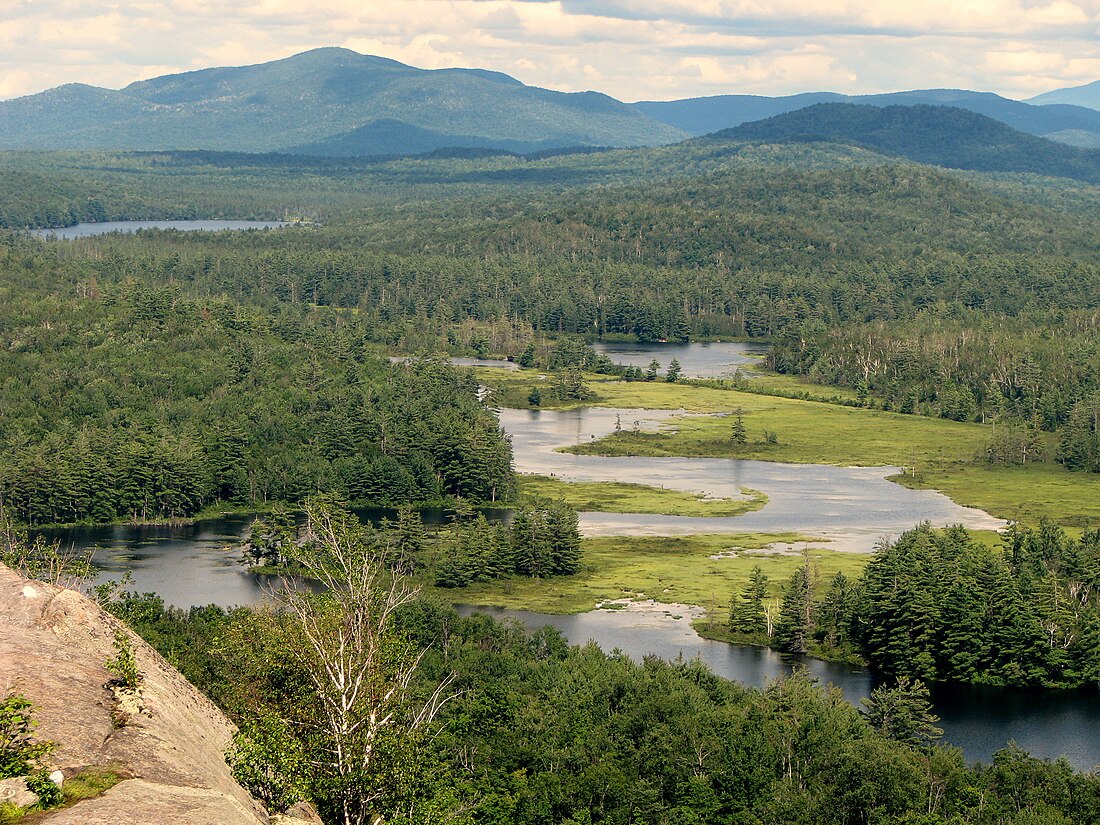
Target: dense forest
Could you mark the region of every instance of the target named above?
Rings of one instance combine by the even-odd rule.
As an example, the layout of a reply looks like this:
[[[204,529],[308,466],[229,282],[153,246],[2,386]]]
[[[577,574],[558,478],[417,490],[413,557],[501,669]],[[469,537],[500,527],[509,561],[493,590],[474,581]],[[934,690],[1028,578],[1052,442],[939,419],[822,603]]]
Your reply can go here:
[[[300,306],[248,307],[220,297],[192,298],[166,282],[154,288],[126,278],[99,281],[92,271],[77,285],[31,247],[25,256],[8,246],[0,252],[8,278],[0,288],[0,325],[4,330],[7,355],[0,364],[0,480],[5,506],[20,520],[32,524],[188,517],[213,503],[250,506],[273,501],[293,502],[317,490],[337,491],[354,501],[393,505],[458,495],[479,502],[506,497],[511,485],[511,451],[494,415],[480,403],[472,376],[435,359],[394,365],[370,351],[362,324],[352,315]],[[68,284],[68,289],[51,289],[41,282],[49,274]]]
[[[1071,538],[1049,527],[1010,530],[1003,553],[958,530],[920,527],[881,547],[861,578],[818,581],[811,564],[798,569],[775,602],[762,570],[731,605],[731,635],[785,649],[865,659],[885,680],[862,712],[801,674],[757,692],[717,678],[698,663],[647,661],[567,645],[558,633],[463,617],[418,596],[406,572],[449,589],[500,577],[572,575],[581,565],[577,513],[555,501],[520,506],[510,526],[494,524],[467,506],[510,499],[514,486],[510,444],[474,374],[422,353],[497,354],[558,373],[547,389],[582,398],[585,370],[615,371],[579,342],[604,335],[651,341],[738,336],[772,340],[775,369],[855,389],[851,403],[995,424],[988,459],[1005,464],[1056,458],[1075,470],[1100,470],[1097,219],[1089,190],[1023,179],[968,178],[842,146],[765,146],[730,140],[546,158],[478,157],[328,161],[203,153],[80,154],[0,156],[0,222],[13,227],[124,217],[283,217],[320,219],[288,230],[191,235],[158,231],[64,242],[42,241],[15,229],[0,232],[0,496],[4,518],[27,524],[185,518],[212,507],[288,504],[306,509],[302,535],[287,508],[255,533],[274,535],[277,551],[252,541],[252,561],[299,572],[325,587],[286,590],[265,610],[169,609],[152,594],[98,595],[229,713],[241,730],[230,757],[239,779],[274,811],[309,798],[329,822],[580,824],[780,823],[1033,825],[1100,821],[1099,780],[1007,748],[989,766],[968,767],[959,751],[939,744],[926,686],[940,681],[1073,687],[1100,679],[1100,538],[1093,529]],[[429,541],[409,503],[446,501],[458,517]],[[396,522],[365,528],[332,501],[400,507]],[[348,667],[367,687],[350,700],[326,675]]]
[[[741,640],[767,643],[793,653],[817,652],[835,656],[854,653],[886,678],[908,677],[926,682],[965,682],[996,685],[1038,685],[1071,687],[1096,683],[1100,676],[1100,531],[1087,531],[1076,541],[1051,524],[1035,529],[1012,526],[1004,535],[1004,550],[980,543],[961,528],[935,530],[923,525],[880,547],[859,580],[851,581],[841,573],[828,582],[818,582],[809,563],[798,569],[784,586],[781,600],[769,601],[767,576],[757,567],[748,586],[731,600],[729,628]]]
[[[1000,446],[989,453],[992,462],[1021,464],[1055,458],[1071,469],[1096,471],[1100,464],[1100,433],[1096,418],[1100,380],[1099,315],[1096,310],[1030,310],[1015,317],[991,316],[978,309],[954,310],[941,307],[927,310],[906,321],[877,322],[811,330],[779,336],[767,363],[779,371],[805,375],[822,383],[855,388],[868,402],[899,411],[926,414],[963,421],[1003,421]],[[1041,431],[1061,433],[1056,450],[1045,450],[1039,437]]]
[[[269,186],[268,201],[296,175],[312,175],[333,218],[326,227],[209,236],[157,233],[55,244],[37,250],[13,236],[7,245],[25,266],[57,272],[74,284],[120,285],[129,279],[153,291],[169,287],[190,300],[226,299],[271,310],[317,305],[354,312],[368,340],[405,350],[518,354],[538,334],[625,335],[648,341],[735,335],[773,339],[773,368],[856,389],[872,404],[899,411],[1005,423],[1008,443],[992,461],[1058,460],[1075,469],[1095,469],[1100,451],[1088,410],[1100,383],[1100,365],[1095,344],[1100,278],[1095,252],[1096,221],[1087,210],[1041,206],[1015,195],[1039,190],[1021,183],[1012,192],[924,167],[881,163],[809,170],[744,158],[745,145],[716,143],[655,150],[568,156],[537,162],[511,158],[367,162],[328,167],[303,159],[264,160],[204,153],[126,157],[148,175],[141,201],[169,206],[157,183],[229,168],[244,194]],[[28,160],[23,198],[49,202],[46,171]],[[637,185],[630,176],[662,156],[680,176]],[[60,177],[73,192],[105,173],[68,168]],[[396,204],[386,195],[399,185],[439,199]],[[1060,432],[1061,447],[1033,449],[1031,432]],[[367,174],[379,195],[354,201],[349,187]],[[553,191],[602,179],[620,179],[619,186]],[[549,182],[524,179],[538,167]],[[686,176],[685,170],[709,166],[707,175]]]

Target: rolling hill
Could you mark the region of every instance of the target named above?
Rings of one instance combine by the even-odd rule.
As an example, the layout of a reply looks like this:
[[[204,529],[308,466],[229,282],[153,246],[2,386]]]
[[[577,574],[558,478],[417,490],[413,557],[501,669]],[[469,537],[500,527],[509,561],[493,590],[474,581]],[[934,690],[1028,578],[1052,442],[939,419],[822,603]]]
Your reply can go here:
[[[851,96],[827,92],[808,93],[782,97],[767,97],[751,95],[726,95],[660,102],[638,102],[634,106],[652,118],[697,136],[790,112],[821,103],[851,103],[882,107],[898,105],[952,106],[990,117],[1023,132],[1079,145],[1094,136],[1100,141],[1100,112],[1080,105],[1037,105],[1011,100],[994,94],[962,90],[934,89],[874,95]]]
[[[0,149],[204,149],[257,152],[285,150],[306,145],[327,154],[404,154],[403,139],[415,136],[412,153],[451,146],[537,149],[578,145],[627,146],[671,143],[688,136],[680,130],[656,121],[630,106],[596,92],[564,93],[528,86],[504,74],[475,69],[426,70],[340,48],[321,48],[280,60],[250,66],[208,69],[139,81],[117,91],[75,84],[0,103]]]
[[[806,142],[837,142],[943,167],[991,172],[1022,172],[1100,182],[1100,151],[1072,147],[1021,132],[990,118],[959,108],[923,105],[878,107],[845,103],[821,103],[803,109],[720,131],[699,140],[711,142],[742,141],[773,143]]]

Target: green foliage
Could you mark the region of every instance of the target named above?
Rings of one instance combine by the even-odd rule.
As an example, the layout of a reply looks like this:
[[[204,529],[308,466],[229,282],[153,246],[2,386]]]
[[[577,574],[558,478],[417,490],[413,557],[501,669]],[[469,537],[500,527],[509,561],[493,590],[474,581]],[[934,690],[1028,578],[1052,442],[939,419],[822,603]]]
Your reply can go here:
[[[735,445],[744,446],[747,442],[747,432],[742,414],[738,412],[735,417],[734,422],[731,428],[731,440]]]
[[[493,414],[478,402],[473,378],[433,359],[395,366],[364,353],[361,334],[333,314],[247,308],[220,300],[194,302],[160,289],[146,290],[132,283],[105,297],[76,300],[21,289],[17,302],[3,302],[0,321],[20,343],[0,371],[6,426],[1,433],[0,485],[9,517],[31,524],[183,518],[220,502],[245,505],[276,501],[296,502],[315,489],[335,489],[353,500],[379,505],[436,500],[455,493],[483,501],[506,495],[511,483],[510,451]],[[95,373],[94,381],[72,381],[67,376]]]
[[[226,755],[234,777],[248,792],[272,812],[282,812],[306,797],[308,785],[308,763],[300,741],[290,730],[288,722],[261,709],[256,715],[244,721],[243,728],[234,734],[232,744]]]
[[[920,680],[912,681],[907,676],[900,676],[894,686],[882,685],[875,688],[870,698],[863,701],[868,722],[876,731],[893,740],[919,746],[927,746],[942,737],[943,730],[935,726],[939,719],[933,712],[929,690]]]
[[[814,632],[815,606],[812,591],[809,565],[801,565],[792,575],[785,588],[778,618],[775,625],[775,640],[782,651],[793,653],[807,653],[810,649]]]
[[[115,657],[105,662],[106,669],[115,675],[117,682],[123,687],[129,690],[135,691],[139,689],[143,680],[143,676],[137,667],[136,656],[132,641],[128,632],[124,630],[119,630],[114,633],[113,646],[116,651]]]
[[[551,392],[554,399],[567,402],[588,400],[594,396],[589,385],[579,368],[575,367],[565,367],[559,372],[555,374],[551,388]]]
[[[1100,605],[1090,583],[1100,574],[1100,534],[1087,530],[1079,541],[1070,540],[1060,529],[1047,524],[1036,530],[1013,527],[1006,532],[1003,552],[973,541],[962,528],[935,531],[925,525],[902,535],[895,544],[882,547],[868,566],[859,587],[853,621],[861,651],[881,673],[929,681],[951,681],[1002,684],[1080,685],[1096,657],[1086,641]]]
[[[434,581],[439,587],[453,588],[513,575],[541,578],[574,574],[579,570],[582,552],[577,511],[562,501],[545,499],[532,501],[517,508],[510,526],[491,523],[482,514],[472,519],[459,520],[442,539],[443,545]]]
[[[48,809],[62,804],[65,800],[62,790],[50,779],[49,772],[46,768],[40,768],[27,775],[25,779],[28,789],[38,796],[37,808]]]
[[[674,358],[670,362],[666,374],[666,381],[673,383],[680,379],[682,369],[678,360]]]
[[[78,551],[75,547],[63,548],[60,541],[50,541],[38,534],[31,540],[27,531],[17,526],[0,498],[0,563],[16,571],[27,578],[63,586],[77,588],[96,576],[96,572],[91,562],[91,553],[84,551]]]
[[[771,634],[765,604],[767,592],[767,577],[758,564],[752,570],[749,582],[741,593],[739,598],[735,597],[731,602],[728,624],[730,632],[749,635]]]
[[[276,506],[265,516],[254,520],[250,526],[249,533],[242,545],[243,561],[248,566],[263,566],[278,567],[284,565],[284,559],[297,537],[297,529],[295,515],[285,508]]]
[[[1064,762],[1043,762],[1012,748],[998,752],[989,766],[968,768],[958,750],[939,745],[927,736],[926,693],[910,682],[903,697],[887,688],[876,693],[892,736],[883,734],[834,690],[820,687],[802,671],[757,691],[718,678],[697,662],[668,663],[652,657],[638,663],[592,646],[570,647],[552,627],[532,632],[479,615],[463,618],[422,601],[401,611],[394,626],[426,652],[412,693],[427,697],[443,674],[454,673],[456,694],[441,710],[432,735],[385,745],[390,768],[372,775],[376,815],[405,824],[434,821],[444,811],[466,825],[543,825],[547,823],[644,823],[782,822],[791,825],[849,825],[866,821],[892,825],[1047,821],[1089,825],[1100,815],[1100,782],[1094,774],[1075,774]],[[292,638],[262,614],[244,614],[213,655],[239,663],[230,680],[248,684],[245,719],[273,709],[306,720],[312,706],[307,675],[285,653]],[[317,780],[324,769],[302,764],[305,793],[333,821],[342,821],[339,786]],[[287,755],[278,745],[281,733],[255,763],[265,770]]]
[[[56,747],[55,743],[37,740],[34,735],[33,705],[24,695],[9,692],[0,704],[0,779],[27,776],[39,770],[42,762]]]

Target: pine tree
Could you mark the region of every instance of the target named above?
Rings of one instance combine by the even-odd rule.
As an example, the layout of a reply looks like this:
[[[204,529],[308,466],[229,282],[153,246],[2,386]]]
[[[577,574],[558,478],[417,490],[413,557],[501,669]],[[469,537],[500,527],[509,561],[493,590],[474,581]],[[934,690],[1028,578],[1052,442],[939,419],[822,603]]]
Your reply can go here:
[[[680,378],[682,370],[679,361],[674,358],[670,362],[666,375],[666,381],[670,383],[674,383]]]
[[[651,361],[644,375],[644,380],[649,381],[655,381],[658,376],[658,372],[660,368],[660,364],[655,357]]]
[[[920,680],[912,681],[907,676],[899,676],[895,687],[879,686],[873,691],[870,698],[863,701],[868,722],[876,731],[896,741],[919,746],[929,746],[943,735],[943,730],[935,725],[940,720],[933,711],[928,688]]]
[[[747,444],[747,433],[742,414],[738,411],[731,429],[731,439],[734,444],[741,446]]]
[[[810,573],[808,565],[802,565],[792,575],[788,582],[775,631],[775,636],[780,648],[786,652],[797,653],[808,653],[813,635],[813,606],[810,585]]]
[[[732,598],[730,608],[729,628],[732,632],[750,635],[765,635],[768,629],[764,603],[768,580],[759,565],[755,565],[751,572],[749,581],[739,596]]]

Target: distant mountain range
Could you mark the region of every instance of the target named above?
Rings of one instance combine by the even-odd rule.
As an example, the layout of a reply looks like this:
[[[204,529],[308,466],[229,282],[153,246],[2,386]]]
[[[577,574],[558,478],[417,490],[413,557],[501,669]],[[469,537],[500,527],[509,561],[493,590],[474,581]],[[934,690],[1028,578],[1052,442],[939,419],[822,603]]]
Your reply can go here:
[[[828,92],[810,93],[781,97],[769,97],[750,95],[725,95],[663,102],[640,102],[633,105],[654,119],[697,136],[824,103],[853,103],[880,107],[902,105],[952,106],[990,117],[1021,131],[1075,145],[1094,146],[1100,144],[1100,111],[1080,105],[1051,101],[1052,105],[1034,105],[1008,99],[995,94],[962,90],[935,89],[874,95],[851,96]],[[1100,85],[1095,95],[1100,99]]]
[[[307,150],[320,154],[410,154],[448,147],[472,147],[534,150],[577,145],[633,146],[672,143],[689,136],[679,129],[652,119],[637,109],[598,92],[565,93],[527,86],[507,75],[476,69],[425,70],[344,49],[325,47],[261,65],[207,69],[137,82],[117,91],[74,83],[22,98],[0,102],[0,148],[206,149],[253,152]]]
[[[426,70],[340,48],[321,48],[264,64],[201,70],[140,81],[116,91],[76,83],[0,103],[0,149],[43,149],[204,150],[348,157],[411,155],[449,150],[542,153],[569,147],[618,147],[668,144],[823,104],[856,103],[862,107],[951,106],[992,119],[1022,132],[1081,147],[1100,147],[1100,83],[1048,93],[1025,103],[991,94],[961,90],[927,90],[855,97],[826,92],[779,97],[732,95],[628,104],[597,92],[563,93],[526,85],[505,74],[477,69]],[[1036,143],[1030,150],[1064,168],[1076,168],[1072,152],[1063,156]],[[957,122],[970,139],[983,132],[970,123]],[[996,135],[997,147],[1010,145],[1004,135]]]
[[[1039,105],[1060,104],[1068,104],[1100,110],[1100,80],[1080,86],[1055,90],[1031,98],[1026,102]]]
[[[882,107],[844,103],[822,103],[714,133],[696,140],[705,143],[754,142],[780,143],[829,141],[866,148],[881,154],[900,156],[916,162],[952,168],[991,172],[1020,172],[1071,178],[1095,183],[1100,181],[1100,150],[1079,148],[1058,143],[1019,131],[991,118],[959,108],[927,105]]]

